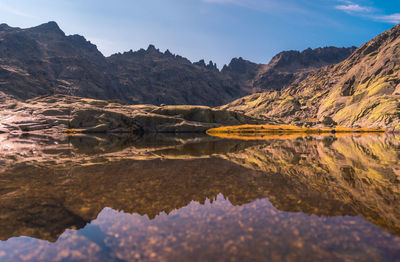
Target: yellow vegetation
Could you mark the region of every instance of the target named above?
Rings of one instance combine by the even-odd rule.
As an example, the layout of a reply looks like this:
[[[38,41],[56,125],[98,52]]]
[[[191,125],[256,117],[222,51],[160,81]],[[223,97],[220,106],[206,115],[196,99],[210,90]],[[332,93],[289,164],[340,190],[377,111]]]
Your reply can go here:
[[[323,137],[324,136],[331,136],[333,133],[314,133],[288,132],[286,133],[230,133],[209,133],[210,137],[211,136],[228,139],[233,139],[249,141],[254,140],[271,140],[280,139],[284,140],[300,138],[300,137],[313,136]],[[335,137],[343,137],[351,135],[354,135],[354,133],[346,132],[339,133],[335,133]],[[362,133],[357,133],[357,136],[364,136],[371,135],[371,132],[366,132]],[[375,135],[385,135],[382,133],[375,133]]]
[[[77,134],[82,134],[82,130],[78,129],[67,129],[63,131],[65,132],[64,133],[69,136],[73,136]]]
[[[239,125],[237,126],[226,126],[217,128],[209,129],[206,133],[285,133],[289,132],[312,133],[320,133],[341,132],[385,132],[385,129],[361,128],[349,128],[345,127],[325,128],[310,128],[302,127],[287,125]]]
[[[309,128],[286,125],[240,125],[238,126],[226,126],[207,130],[207,134],[211,135],[225,138],[238,139],[253,140],[264,139],[284,139],[293,138],[310,135],[310,134],[323,135],[328,135],[334,133],[342,134],[351,133],[384,133],[385,129],[357,128],[338,127],[332,128]]]

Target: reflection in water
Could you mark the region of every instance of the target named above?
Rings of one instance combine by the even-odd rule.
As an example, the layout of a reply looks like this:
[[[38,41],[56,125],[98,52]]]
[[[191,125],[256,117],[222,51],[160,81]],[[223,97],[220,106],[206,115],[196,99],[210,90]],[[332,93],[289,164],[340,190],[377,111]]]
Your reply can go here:
[[[10,261],[27,260],[45,261],[50,260],[60,261],[97,259],[119,261],[140,259],[157,261],[196,260],[200,261],[221,260],[287,260],[353,260],[394,261],[400,258],[400,211],[397,207],[400,199],[400,138],[382,135],[337,137],[333,136],[309,137],[255,141],[226,140],[204,136],[171,136],[71,137],[59,140],[42,137],[2,137],[0,179],[0,253],[0,260]]]

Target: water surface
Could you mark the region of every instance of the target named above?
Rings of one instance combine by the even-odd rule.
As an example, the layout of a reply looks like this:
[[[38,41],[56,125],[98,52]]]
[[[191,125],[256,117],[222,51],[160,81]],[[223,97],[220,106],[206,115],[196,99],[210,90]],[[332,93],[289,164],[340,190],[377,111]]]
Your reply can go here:
[[[159,136],[104,136],[57,138],[36,136],[16,137],[0,136],[0,261],[258,261],[400,261],[400,138],[382,135],[308,136],[247,141],[187,135],[183,136],[163,135]]]

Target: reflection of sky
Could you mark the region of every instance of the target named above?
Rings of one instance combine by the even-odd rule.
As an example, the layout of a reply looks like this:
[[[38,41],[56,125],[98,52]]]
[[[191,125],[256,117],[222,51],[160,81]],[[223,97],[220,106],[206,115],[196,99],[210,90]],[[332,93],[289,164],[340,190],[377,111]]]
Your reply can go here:
[[[311,216],[301,213],[292,213],[279,211],[266,199],[259,200],[240,206],[234,206],[220,194],[215,202],[206,201],[204,205],[194,202],[169,214],[162,213],[152,220],[145,216],[120,212],[106,208],[99,214],[98,218],[79,231],[73,230],[66,230],[55,244],[25,237],[13,238],[5,242],[0,242],[0,260],[59,261],[63,260],[86,261],[90,258],[96,261],[119,261],[132,260],[132,258],[176,261],[181,260],[219,261],[225,258],[249,259],[263,261],[266,256],[278,261],[288,260],[305,261],[317,260],[325,258],[342,260],[356,257],[360,260],[378,261],[384,258],[392,259],[400,250],[400,238],[393,237],[359,217],[325,217]]]
[[[135,1],[123,0],[117,1],[95,0],[81,1],[61,0],[57,1],[47,0],[28,1],[2,0],[0,4],[0,20],[13,26],[28,27],[52,20],[57,21],[62,29],[68,34],[80,34],[85,36],[97,45],[107,55],[120,51],[143,48],[151,43],[163,50],[168,48],[173,52],[187,57],[192,60],[211,59],[217,62],[220,67],[234,57],[240,56],[258,62],[266,63],[275,54],[283,50],[312,48],[329,45],[342,46],[360,45],[383,31],[400,22],[400,1],[386,0],[242,0],[139,0]]]

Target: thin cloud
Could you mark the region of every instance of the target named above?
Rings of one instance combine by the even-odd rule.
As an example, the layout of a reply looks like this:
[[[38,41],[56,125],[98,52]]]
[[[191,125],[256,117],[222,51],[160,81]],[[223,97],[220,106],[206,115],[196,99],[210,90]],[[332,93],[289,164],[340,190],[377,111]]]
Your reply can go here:
[[[239,2],[232,0],[203,0],[203,2],[210,3],[232,3],[236,4]]]
[[[308,14],[312,13],[306,8],[305,8],[300,4],[296,3],[296,1],[286,0],[277,1],[275,0],[201,0],[202,2],[210,4],[225,4],[234,5],[266,13],[287,13]]]
[[[352,2],[348,0],[339,0],[337,1],[345,4],[337,5],[336,4],[335,9],[343,11],[351,15],[357,16],[384,23],[396,24],[400,24],[400,13],[389,14],[389,15],[385,14],[381,14],[379,9],[374,9],[376,8],[366,6],[362,6],[356,3]]]
[[[347,12],[368,12],[372,11],[372,8],[369,7],[361,6],[360,5],[351,3],[352,4],[343,5],[339,5],[335,6],[336,9]]]
[[[32,18],[36,19],[37,17],[33,15],[22,11],[12,7],[4,4],[0,4],[0,10],[14,15],[23,17],[28,18]]]
[[[326,6],[325,0],[313,0],[313,3],[309,3],[309,0],[239,0],[198,0],[206,4],[225,5],[231,5],[249,9],[255,11],[267,14],[272,16],[276,16],[281,17],[285,19],[289,16],[293,17],[292,22],[297,24],[301,23],[307,25],[313,24],[316,25],[320,25],[324,23],[336,24],[336,21],[323,14],[316,9]],[[341,0],[341,3],[347,3],[346,0]]]
[[[381,21],[386,23],[399,24],[400,22],[400,13],[397,13],[389,15],[375,16],[375,18],[376,20]]]
[[[202,0],[203,2],[211,4],[230,4],[240,6],[242,7],[253,8],[255,3],[254,2],[256,1],[250,0],[243,1],[237,0]]]

